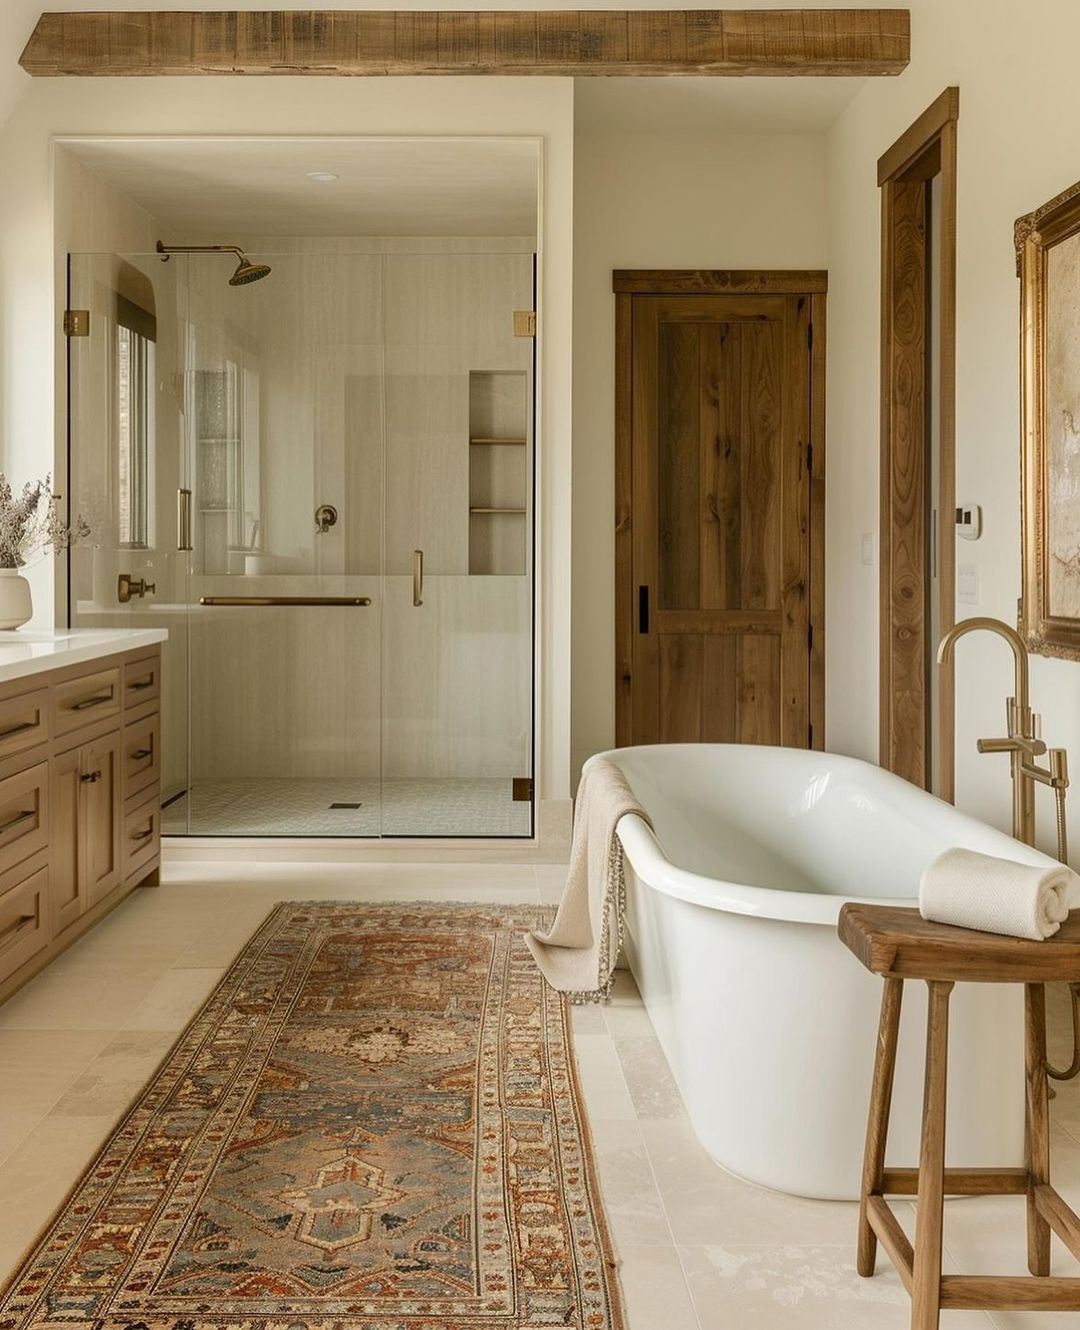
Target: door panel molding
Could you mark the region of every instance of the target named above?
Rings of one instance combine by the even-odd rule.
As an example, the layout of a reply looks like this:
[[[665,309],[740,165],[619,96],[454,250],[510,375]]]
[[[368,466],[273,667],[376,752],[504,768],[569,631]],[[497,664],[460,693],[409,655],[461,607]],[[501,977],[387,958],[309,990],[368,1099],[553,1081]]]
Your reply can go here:
[[[822,748],[824,741],[824,500],[825,272],[615,272],[616,314],[615,484],[616,740],[619,746],[661,738],[766,740]],[[680,467],[703,467],[687,479],[698,505],[707,487],[715,521],[739,496],[717,503],[720,491],[750,474],[769,488],[756,501],[783,505],[771,523],[755,524],[756,537],[774,542],[751,561],[745,535],[736,530],[734,547],[718,549],[707,513],[700,508],[701,531],[690,534],[680,512],[665,526],[660,517],[659,428],[647,424],[661,408],[661,328],[688,328],[685,348],[681,332],[669,348],[689,410],[669,421],[668,442],[684,433],[684,458],[667,453],[669,486],[681,487]],[[702,446],[706,436],[732,438],[731,395],[720,392],[720,380],[702,381],[703,374],[733,374],[744,412],[736,450],[752,449],[754,425],[778,415],[755,471],[747,472],[747,453],[732,476],[730,460]],[[678,575],[680,604],[665,603],[657,555],[661,547],[685,564]],[[745,595],[746,577],[765,577],[747,605],[729,595],[732,574]],[[639,632],[640,588],[648,587],[651,632]],[[756,393],[754,411],[746,415],[748,395]],[[725,356],[740,358],[725,370]],[[774,385],[783,396],[769,402]]]
[[[959,89],[947,88],[878,161],[878,180],[882,196],[881,283],[880,608],[879,763],[921,787],[930,786],[933,766],[927,664],[930,573],[928,566],[928,418],[929,368],[926,344],[929,269],[928,236],[929,180],[940,179],[941,231],[939,323],[939,452],[937,546],[939,594],[938,636],[949,630],[955,619],[955,374],[956,150]],[[954,676],[951,662],[938,676],[940,796],[951,801],[954,791]]]

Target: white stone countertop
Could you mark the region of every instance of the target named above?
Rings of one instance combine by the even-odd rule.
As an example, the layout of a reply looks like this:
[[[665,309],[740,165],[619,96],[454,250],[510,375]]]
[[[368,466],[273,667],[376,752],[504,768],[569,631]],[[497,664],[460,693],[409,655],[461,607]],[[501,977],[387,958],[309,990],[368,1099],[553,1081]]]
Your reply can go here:
[[[17,679],[159,644],[168,638],[167,630],[156,628],[139,629],[85,629],[30,631],[24,629],[0,631],[0,684]]]

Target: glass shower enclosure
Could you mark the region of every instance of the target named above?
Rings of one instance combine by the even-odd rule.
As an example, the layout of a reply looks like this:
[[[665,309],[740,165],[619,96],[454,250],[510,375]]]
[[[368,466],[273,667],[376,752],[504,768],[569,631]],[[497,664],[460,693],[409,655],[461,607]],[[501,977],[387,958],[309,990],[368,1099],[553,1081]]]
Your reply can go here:
[[[514,314],[534,307],[534,253],[519,243],[372,241],[367,244],[301,241],[251,251],[271,271],[256,282],[231,285],[235,258],[222,254],[77,254],[69,259],[69,308],[89,311],[89,335],[69,338],[69,505],[91,523],[92,538],[69,556],[69,617],[73,627],[162,626],[170,632],[163,659],[163,828],[166,834],[220,836],[526,837],[533,830],[534,564],[534,342]],[[148,584],[146,594],[122,601],[120,575]]]

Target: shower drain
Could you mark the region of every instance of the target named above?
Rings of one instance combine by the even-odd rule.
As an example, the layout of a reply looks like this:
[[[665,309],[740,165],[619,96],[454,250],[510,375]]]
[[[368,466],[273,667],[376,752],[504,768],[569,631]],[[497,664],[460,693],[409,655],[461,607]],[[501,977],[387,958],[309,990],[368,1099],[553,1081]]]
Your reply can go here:
[[[359,810],[363,805],[359,802],[334,802],[329,805],[330,810]]]

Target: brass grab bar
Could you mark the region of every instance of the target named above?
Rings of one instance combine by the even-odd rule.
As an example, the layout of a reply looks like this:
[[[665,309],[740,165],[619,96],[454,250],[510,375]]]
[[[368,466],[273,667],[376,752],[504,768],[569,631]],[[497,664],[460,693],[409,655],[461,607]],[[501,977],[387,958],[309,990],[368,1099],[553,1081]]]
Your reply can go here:
[[[199,605],[211,607],[255,607],[278,606],[294,607],[301,606],[344,607],[370,606],[372,600],[368,597],[300,596],[204,596],[199,599]]]

